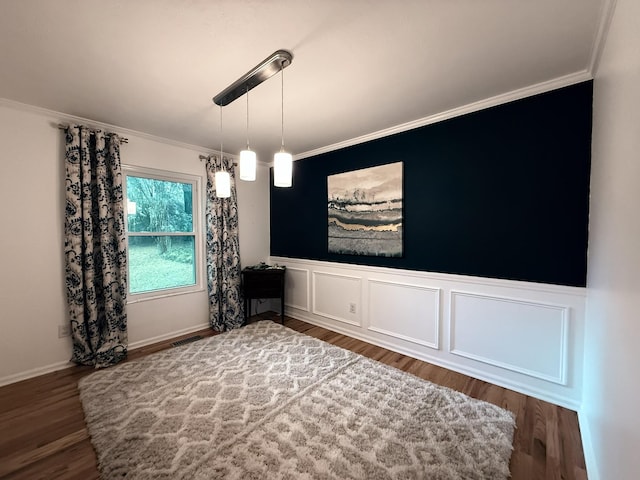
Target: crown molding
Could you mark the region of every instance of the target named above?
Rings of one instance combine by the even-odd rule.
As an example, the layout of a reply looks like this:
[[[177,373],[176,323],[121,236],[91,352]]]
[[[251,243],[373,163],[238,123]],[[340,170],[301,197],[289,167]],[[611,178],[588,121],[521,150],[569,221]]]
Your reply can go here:
[[[388,136],[446,120],[531,96],[593,79],[591,72],[587,70],[578,72],[502,94],[419,119],[388,128],[316,149],[294,155],[294,160],[298,160],[337,150]]]
[[[219,155],[220,151],[211,149],[203,146],[186,143],[114,125],[64,113],[0,97],[0,106],[5,106],[12,109],[24,111],[51,118],[60,123],[77,123],[86,125],[92,128],[107,130],[122,136],[140,138],[201,153],[212,154]],[[224,152],[224,156],[231,158],[236,159],[237,155]]]
[[[2,97],[0,97],[0,106],[5,106],[12,109],[24,111],[51,118],[60,123],[78,123],[92,127],[111,131],[120,135],[128,137],[136,137],[168,145],[193,151],[202,154],[219,155],[221,151],[198,145],[178,141],[122,127],[60,112],[19,102]],[[224,156],[234,160],[238,160],[238,155],[224,152]],[[265,167],[269,167],[271,163],[258,160],[257,164]]]
[[[585,70],[502,94],[412,121],[312,150],[293,155],[293,160],[298,160],[341,149],[446,120],[492,107],[593,79],[592,70]],[[0,98],[0,104],[12,108],[55,118],[61,122],[81,123],[97,128],[108,129],[119,134],[141,138],[202,153],[213,154],[220,154],[220,152],[206,147],[185,143],[146,133],[59,112],[44,108],[18,102],[4,98]],[[606,0],[611,7],[608,11],[609,20],[602,23],[602,34],[604,39],[604,32],[610,22],[611,13],[616,0]],[[225,156],[237,160],[237,155],[224,152]],[[270,163],[258,160],[258,164],[270,167]],[[604,40],[600,40],[597,44],[602,45]],[[598,52],[603,49],[600,45]]]
[[[616,5],[616,0],[605,0],[601,7],[599,18],[600,19],[592,47],[591,53],[591,57],[589,65],[589,70],[594,78],[597,72],[602,54],[606,45],[607,38]]]

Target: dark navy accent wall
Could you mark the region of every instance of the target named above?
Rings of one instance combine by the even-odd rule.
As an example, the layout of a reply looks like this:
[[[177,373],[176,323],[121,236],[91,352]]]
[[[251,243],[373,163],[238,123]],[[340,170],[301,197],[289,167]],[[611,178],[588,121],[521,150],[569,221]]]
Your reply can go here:
[[[585,287],[586,280],[592,101],[592,81],[578,84],[383,138],[294,162],[293,188],[271,188],[271,255],[348,263]],[[396,161],[404,161],[404,254],[402,258],[371,257],[331,254],[327,250],[327,176]]]

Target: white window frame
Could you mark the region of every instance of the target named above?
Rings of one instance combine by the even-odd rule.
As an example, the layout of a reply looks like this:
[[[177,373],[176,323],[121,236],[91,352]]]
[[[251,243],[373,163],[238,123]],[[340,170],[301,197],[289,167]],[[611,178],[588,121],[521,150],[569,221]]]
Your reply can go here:
[[[203,181],[200,176],[145,167],[127,165],[122,164],[123,177],[123,195],[125,203],[125,215],[126,217],[127,187],[127,177],[132,176],[172,182],[187,183],[192,184],[192,212],[193,232],[136,232],[134,236],[187,236],[194,236],[194,248],[195,284],[181,287],[173,287],[137,293],[131,293],[128,281],[127,290],[127,303],[134,303],[149,300],[204,291],[204,256],[203,247],[204,243],[202,226],[204,222],[202,216],[203,196],[201,186]],[[127,274],[130,279],[129,240],[128,220],[125,220],[125,232],[127,240]]]

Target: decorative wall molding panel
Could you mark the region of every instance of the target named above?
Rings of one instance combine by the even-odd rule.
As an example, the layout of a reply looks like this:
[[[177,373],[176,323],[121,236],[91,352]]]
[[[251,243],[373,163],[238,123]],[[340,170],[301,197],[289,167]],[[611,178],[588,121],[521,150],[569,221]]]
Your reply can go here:
[[[308,312],[310,310],[309,303],[309,277],[310,271],[306,269],[291,267],[286,270],[285,295],[286,304],[295,309]]]
[[[362,281],[361,277],[323,271],[313,271],[312,297],[313,313],[324,317],[354,326],[361,326],[361,316],[360,311],[362,303],[361,301],[362,291]]]
[[[450,342],[449,349],[451,353],[563,385],[566,384],[566,348],[569,310],[567,306],[559,306],[504,297],[490,296],[457,291],[451,291],[450,303],[449,338]],[[508,338],[510,342],[505,342],[503,338]]]
[[[555,285],[337,263],[273,256],[269,261],[287,266],[287,283],[286,314],[292,317],[507,388],[576,410],[581,401],[586,288]],[[305,298],[309,299],[311,309],[305,308]]]
[[[368,294],[369,330],[439,350],[440,298],[440,289],[405,283],[385,281],[371,278],[368,282]]]

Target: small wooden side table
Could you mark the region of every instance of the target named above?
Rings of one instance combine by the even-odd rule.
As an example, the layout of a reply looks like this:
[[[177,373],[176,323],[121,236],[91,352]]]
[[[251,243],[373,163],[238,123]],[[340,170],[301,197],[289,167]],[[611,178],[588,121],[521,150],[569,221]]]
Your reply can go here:
[[[247,267],[242,270],[242,284],[244,299],[244,322],[247,322],[250,310],[252,299],[280,298],[281,304],[281,321],[284,325],[285,275],[286,267],[279,267],[268,266],[266,267]]]

